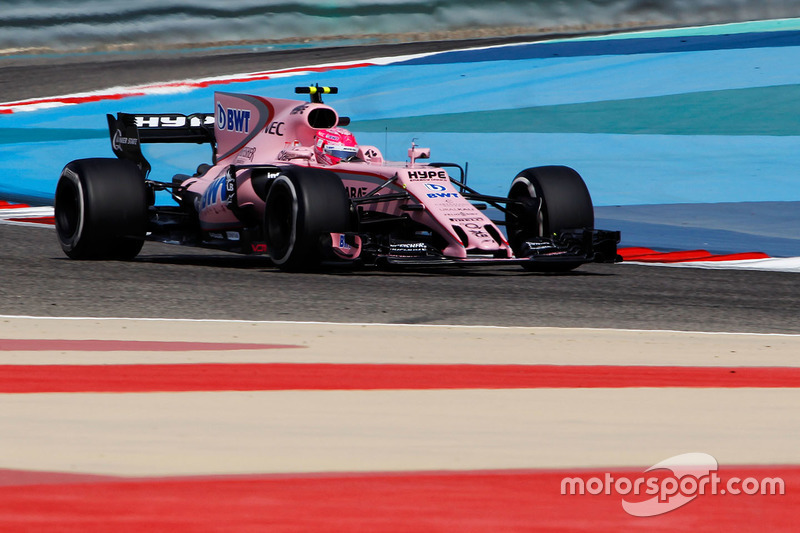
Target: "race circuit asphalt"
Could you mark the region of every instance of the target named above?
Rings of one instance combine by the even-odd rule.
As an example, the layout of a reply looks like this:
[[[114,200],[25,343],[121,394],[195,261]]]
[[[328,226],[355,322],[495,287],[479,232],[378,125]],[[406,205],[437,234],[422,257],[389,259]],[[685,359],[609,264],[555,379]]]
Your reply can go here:
[[[147,242],[140,257],[132,262],[77,262],[66,259],[56,241],[53,229],[0,225],[0,315],[149,317],[436,324],[482,324],[504,326],[567,326],[613,328],[800,333],[800,290],[795,273],[724,271],[626,265],[588,265],[566,275],[531,274],[517,267],[403,271],[399,272],[342,270],[324,274],[285,274],[272,267],[266,258],[237,256]],[[157,58],[132,54],[69,58],[32,57],[0,60],[1,85],[4,101],[122,85],[304,65],[314,63],[412,53],[505,41],[466,41],[246,53],[203,55],[188,52],[161,55]]]
[[[279,272],[263,257],[235,255],[147,242],[140,256],[132,262],[71,261],[62,254],[52,228],[0,225],[0,315],[138,317],[378,323],[581,327],[779,333],[800,333],[800,290],[795,273],[709,270],[616,264],[586,266],[563,276],[528,273],[517,267],[402,271],[340,270],[327,273],[293,274]]]

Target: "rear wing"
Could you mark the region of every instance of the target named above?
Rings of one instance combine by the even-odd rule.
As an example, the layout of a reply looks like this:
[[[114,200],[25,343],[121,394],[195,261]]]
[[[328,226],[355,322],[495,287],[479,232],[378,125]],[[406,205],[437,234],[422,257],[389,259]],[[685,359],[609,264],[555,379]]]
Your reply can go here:
[[[145,175],[149,174],[150,166],[141,150],[141,143],[184,143],[211,144],[212,152],[212,158],[215,158],[216,146],[214,127],[214,114],[199,113],[190,115],[172,114],[136,114],[118,113],[116,117],[109,114],[107,118],[113,153],[119,158],[131,160],[141,168]]]

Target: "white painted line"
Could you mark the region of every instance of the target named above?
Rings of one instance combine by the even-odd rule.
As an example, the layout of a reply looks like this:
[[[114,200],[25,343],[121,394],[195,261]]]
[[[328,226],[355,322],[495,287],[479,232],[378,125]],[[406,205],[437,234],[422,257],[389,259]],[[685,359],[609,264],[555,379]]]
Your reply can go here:
[[[533,326],[461,325],[431,324],[379,323],[308,321],[291,321],[215,319],[170,318],[150,317],[89,317],[10,315],[0,315],[0,320],[8,319],[66,321],[114,321],[212,323],[284,325],[308,325],[354,327],[360,328],[371,327],[385,327],[439,329],[468,329],[545,331],[549,330],[566,331],[640,333],[728,336],[795,337],[800,337],[800,334],[780,333],[757,333],[713,331],[698,331],[655,329],[601,328]]]
[[[800,272],[800,257],[791,257],[787,258],[752,259],[748,260],[724,261],[697,261],[662,263],[648,262],[625,261],[623,264],[628,264],[644,266],[655,266],[708,269],[717,270],[751,270],[777,272]]]
[[[53,225],[47,222],[41,222],[17,220],[10,219],[42,219],[54,216],[53,207],[49,206],[39,207],[27,207],[5,208],[0,209],[0,224],[4,224],[22,226],[47,228],[52,230]]]
[[[0,224],[15,226],[36,227],[52,230],[54,226],[52,224],[46,223],[28,222],[20,221],[4,220],[0,219]]]
[[[53,216],[55,210],[50,206],[44,206],[40,207],[18,207],[4,208],[0,209],[0,219],[15,218],[42,217]]]

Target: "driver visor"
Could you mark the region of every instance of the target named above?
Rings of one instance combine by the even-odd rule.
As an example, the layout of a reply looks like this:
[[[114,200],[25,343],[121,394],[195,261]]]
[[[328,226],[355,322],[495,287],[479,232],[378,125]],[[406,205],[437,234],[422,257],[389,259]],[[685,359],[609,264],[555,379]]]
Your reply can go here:
[[[329,145],[325,147],[325,153],[340,159],[346,159],[352,157],[356,155],[358,151],[357,147],[353,146],[334,145],[334,146]]]

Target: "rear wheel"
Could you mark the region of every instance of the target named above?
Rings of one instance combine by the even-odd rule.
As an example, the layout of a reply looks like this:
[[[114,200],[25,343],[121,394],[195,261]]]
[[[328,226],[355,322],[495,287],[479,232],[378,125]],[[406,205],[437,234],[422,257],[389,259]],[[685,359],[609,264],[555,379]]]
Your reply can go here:
[[[594,229],[594,214],[592,202],[589,192],[581,176],[573,169],[563,166],[546,166],[526,169],[518,174],[512,182],[508,197],[517,201],[508,205],[510,213],[506,215],[506,227],[509,241],[515,254],[525,256],[522,247],[526,240],[552,236],[565,229]],[[531,270],[563,271],[575,269],[581,262],[560,262],[554,263],[525,264],[525,268]]]
[[[324,258],[330,233],[343,233],[351,230],[350,201],[340,179],[334,173],[318,169],[294,167],[285,170],[270,184],[266,199],[264,226],[264,231],[267,249],[271,259],[280,269],[290,271],[316,269]]]
[[[134,258],[143,246],[147,222],[147,196],[145,182],[140,170],[134,163],[117,159],[95,158],[72,161],[63,169],[56,188],[54,212],[58,240],[65,254],[73,259],[111,259],[128,260]]]

